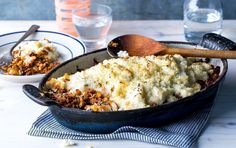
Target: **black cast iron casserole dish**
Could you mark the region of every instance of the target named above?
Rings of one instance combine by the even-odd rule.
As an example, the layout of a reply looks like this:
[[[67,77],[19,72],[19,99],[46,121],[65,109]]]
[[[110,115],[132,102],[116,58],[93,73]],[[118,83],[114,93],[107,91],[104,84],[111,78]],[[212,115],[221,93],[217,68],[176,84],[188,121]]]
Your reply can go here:
[[[178,101],[157,106],[140,109],[130,110],[124,111],[102,112],[94,112],[70,108],[66,108],[59,105],[52,99],[44,96],[43,92],[46,81],[52,78],[56,78],[64,75],[64,73],[75,73],[79,69],[85,69],[90,67],[94,65],[94,61],[102,62],[104,59],[108,59],[111,57],[107,54],[106,49],[102,49],[97,51],[80,56],[77,57],[63,63],[54,69],[43,78],[39,85],[39,89],[31,85],[24,85],[23,90],[26,95],[34,101],[41,105],[47,106],[52,114],[59,123],[69,128],[85,132],[100,133],[105,133],[112,132],[120,127],[125,126],[141,126],[145,127],[156,126],[181,118],[188,114],[193,112],[208,103],[213,101],[216,95],[218,88],[224,77],[227,71],[228,67],[227,61],[223,59],[212,59],[210,63],[216,66],[220,66],[221,70],[219,78],[211,85],[197,93],[191,96],[183,98]],[[167,46],[188,47],[193,48],[196,46],[194,44],[183,42],[163,42],[169,45]]]

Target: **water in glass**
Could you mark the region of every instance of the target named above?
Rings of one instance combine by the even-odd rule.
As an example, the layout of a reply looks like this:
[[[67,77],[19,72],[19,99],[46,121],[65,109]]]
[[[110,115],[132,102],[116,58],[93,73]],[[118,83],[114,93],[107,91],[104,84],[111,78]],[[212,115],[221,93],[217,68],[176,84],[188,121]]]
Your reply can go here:
[[[185,36],[186,40],[197,43],[199,43],[203,35],[211,32],[220,34],[222,30],[222,10],[219,3],[219,8],[215,6],[216,7],[211,7],[215,5],[206,5],[207,7],[200,8],[202,7],[199,6],[204,6],[204,5],[200,5],[200,2],[201,0],[186,0],[190,2],[185,2],[184,22],[184,28]],[[205,3],[201,2],[204,4],[207,4],[206,0]],[[210,7],[208,8],[208,6],[212,6]],[[217,2],[218,0],[214,1]],[[211,2],[211,1],[212,0],[208,1]],[[213,0],[212,3],[214,3]]]
[[[88,49],[93,48],[98,48],[102,46],[104,46],[106,38],[107,33],[109,30],[111,24],[111,20],[109,17],[103,16],[97,14],[93,14],[86,17],[86,19],[76,19],[74,22],[75,26],[79,33],[81,39],[86,45]]]
[[[112,16],[107,14],[99,13],[99,11],[101,11],[102,7],[93,12],[92,11],[88,14],[90,15],[81,16],[73,15],[73,21],[76,28],[79,34],[81,40],[85,43],[87,50],[87,52],[89,52],[93,50],[101,48],[106,46],[106,37],[111,25],[112,21]],[[90,8],[93,9],[91,8],[96,7],[94,6]]]

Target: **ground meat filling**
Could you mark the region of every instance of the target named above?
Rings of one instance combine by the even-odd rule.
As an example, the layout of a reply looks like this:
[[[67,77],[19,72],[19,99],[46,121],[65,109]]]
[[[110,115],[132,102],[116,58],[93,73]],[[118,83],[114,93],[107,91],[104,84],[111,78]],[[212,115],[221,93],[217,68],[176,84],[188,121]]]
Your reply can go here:
[[[212,84],[218,79],[220,72],[220,67],[218,66],[214,67],[213,66],[213,70],[214,70],[212,74],[210,76],[209,74],[209,79],[207,81],[203,81],[199,80],[197,82],[201,85],[201,89],[203,89]]]
[[[33,53],[29,56],[32,57],[32,62],[29,64],[25,64],[23,59],[20,57],[14,58],[10,64],[0,67],[0,69],[4,71],[6,74],[13,75],[29,75],[38,74],[42,74],[46,73],[59,64],[59,62],[53,62],[49,59],[48,59],[44,57],[48,54],[47,53],[35,54]]]
[[[116,103],[110,100],[109,99],[109,98],[104,96],[102,93],[92,89],[87,88],[84,92],[82,92],[77,89],[75,93],[72,93],[67,91],[63,89],[58,89],[54,92],[53,90],[49,90],[46,94],[51,98],[53,98],[61,105],[65,107],[71,108],[75,108],[85,110],[90,110],[95,112],[112,111],[117,111],[118,109],[118,107]]]

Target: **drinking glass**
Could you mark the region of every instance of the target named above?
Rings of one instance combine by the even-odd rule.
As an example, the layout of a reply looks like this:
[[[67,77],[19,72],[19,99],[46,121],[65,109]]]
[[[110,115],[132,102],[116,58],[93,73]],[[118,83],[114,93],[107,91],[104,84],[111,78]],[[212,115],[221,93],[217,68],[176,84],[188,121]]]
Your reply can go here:
[[[106,46],[106,37],[112,23],[112,11],[110,7],[105,5],[100,4],[92,3],[89,9],[89,11],[85,11],[79,7],[74,9],[72,12],[72,19],[75,26],[79,34],[79,38],[84,42],[87,49],[86,53],[87,52],[91,52],[92,51]]]
[[[186,40],[189,41],[196,43],[200,42],[203,35],[207,33],[214,33],[221,34],[222,28],[223,15],[222,4],[221,0],[185,0],[184,5],[184,32]]]
[[[55,7],[56,17],[56,21],[59,31],[75,36],[78,36],[78,34],[76,30],[72,21],[72,10],[76,7],[80,7],[80,9],[84,9],[85,10],[89,8],[91,2],[89,1],[91,0],[55,0]]]

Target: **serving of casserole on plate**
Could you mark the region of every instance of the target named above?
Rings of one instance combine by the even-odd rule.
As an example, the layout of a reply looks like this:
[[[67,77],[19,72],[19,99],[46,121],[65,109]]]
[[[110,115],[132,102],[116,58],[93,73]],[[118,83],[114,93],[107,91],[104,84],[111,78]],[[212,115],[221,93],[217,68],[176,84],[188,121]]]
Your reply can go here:
[[[35,34],[28,37],[26,41],[24,41],[13,50],[13,54],[14,58],[11,64],[1,67],[0,74],[0,78],[8,81],[24,83],[29,82],[36,82],[42,79],[45,74],[60,63],[77,56],[85,53],[85,46],[80,40],[68,35],[62,33],[50,31],[46,31],[39,30]],[[1,35],[0,38],[0,57],[10,50],[11,48],[17,41],[26,31],[20,31],[18,32],[13,32]]]
[[[59,58],[59,53],[58,53],[56,48],[53,43],[46,39],[41,39],[43,40],[31,41],[24,41],[14,48],[12,52],[13,59],[10,63],[6,65],[0,66],[0,69],[5,73],[3,74],[12,75],[26,75],[41,74],[45,74],[60,63]]]

